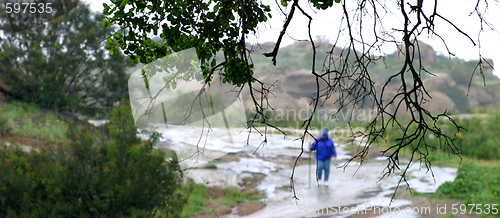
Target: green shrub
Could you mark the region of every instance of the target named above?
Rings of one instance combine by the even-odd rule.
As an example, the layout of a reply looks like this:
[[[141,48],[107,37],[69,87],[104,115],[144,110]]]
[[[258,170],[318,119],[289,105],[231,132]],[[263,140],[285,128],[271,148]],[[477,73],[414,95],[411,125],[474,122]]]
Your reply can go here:
[[[486,118],[475,118],[458,120],[457,123],[468,130],[458,134],[455,143],[460,150],[462,150],[465,156],[477,159],[490,160],[496,160],[500,159],[500,146],[498,143],[500,140],[500,135],[498,134],[500,131],[500,113],[491,114]]]
[[[104,137],[88,124],[84,125],[69,124],[68,136],[71,142],[65,146],[58,148],[44,148],[28,153],[17,147],[4,147],[0,152],[0,217],[151,217],[158,215],[169,217],[177,217],[187,200],[184,194],[180,192],[181,174],[179,166],[174,162],[165,162],[165,153],[151,148],[158,141],[159,134],[152,134],[151,139],[144,142],[137,138],[137,131],[132,120],[130,107],[121,105],[114,108],[109,127],[109,137]]]
[[[183,186],[183,192],[189,194],[188,202],[186,206],[184,207],[180,217],[186,218],[190,217],[194,214],[205,214],[207,213],[204,207],[203,206],[208,203],[211,198],[211,197],[208,193],[209,188],[207,186],[190,183]]]
[[[223,190],[226,196],[224,199],[224,202],[229,205],[234,206],[239,205],[237,204],[242,203],[248,201],[249,199],[245,194],[241,192],[235,187],[230,187]]]
[[[6,136],[8,135],[10,131],[10,127],[7,124],[7,120],[8,122],[7,118],[5,118],[2,116],[0,116],[0,136]]]
[[[458,132],[451,122],[439,121],[437,125],[443,133],[449,135],[453,140],[454,145],[461,152],[461,156],[481,160],[496,160],[500,159],[500,133],[500,113],[491,113],[485,118],[479,118],[455,119],[456,124],[466,129],[464,131]],[[425,142],[428,148],[423,151],[429,151],[429,160],[451,161],[456,162],[457,160],[451,151],[450,147],[441,145],[440,139],[430,132],[427,132],[425,136]],[[396,127],[392,127],[390,126],[385,133],[388,137],[389,144],[394,144],[398,138],[402,137],[402,131]],[[420,145],[422,149],[424,145],[423,141],[420,144],[415,142],[411,144],[412,149]],[[413,131],[416,129],[416,125],[412,125],[408,130]],[[400,122],[405,126],[405,121],[404,120]]]
[[[217,169],[217,165],[213,163],[209,163],[205,165],[205,168],[208,169]]]
[[[491,166],[481,167],[468,164],[462,166],[458,171],[456,177],[453,182],[447,182],[441,185],[437,190],[435,194],[436,197],[450,199],[458,199],[465,200],[464,204],[479,204],[492,206],[492,204],[498,204],[500,201],[500,167],[496,166]],[[487,206],[483,206],[482,209],[484,212]],[[500,212],[495,215],[500,218]],[[488,214],[487,216],[492,216],[492,214]],[[468,208],[469,212],[472,208]]]
[[[220,203],[229,207],[234,207],[241,203],[259,199],[266,197],[260,194],[256,191],[241,191],[234,187],[229,187],[222,190],[224,194],[223,196],[212,197],[209,193],[214,191],[214,189],[201,184],[197,184],[189,183],[182,186],[182,192],[188,194],[189,196],[188,204],[184,208],[180,216],[182,218],[186,218],[191,217],[195,214],[210,214],[214,212],[213,210],[207,210],[204,206],[216,203]]]
[[[2,133],[2,129],[11,136],[18,138],[30,138],[43,140],[50,143],[61,143],[67,141],[66,135],[68,127],[66,123],[57,118],[53,113],[43,112],[35,105],[31,104],[16,102],[12,102],[12,104],[4,105],[0,107],[0,136]]]

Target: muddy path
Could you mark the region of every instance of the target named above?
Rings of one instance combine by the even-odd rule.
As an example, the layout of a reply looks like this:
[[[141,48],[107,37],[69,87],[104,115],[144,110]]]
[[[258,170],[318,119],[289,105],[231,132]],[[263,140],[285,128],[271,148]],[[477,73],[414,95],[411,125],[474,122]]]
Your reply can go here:
[[[395,173],[388,177],[381,179],[387,164],[386,158],[382,156],[371,155],[369,160],[360,165],[354,162],[345,167],[340,167],[351,157],[342,144],[336,144],[338,159],[332,160],[329,186],[319,186],[315,179],[315,173],[316,167],[314,161],[310,168],[308,163],[309,153],[303,153],[295,170],[293,178],[296,198],[290,187],[290,179],[293,169],[293,163],[301,151],[301,143],[293,138],[285,138],[281,135],[267,135],[268,144],[260,147],[261,138],[252,136],[255,143],[244,143],[249,135],[233,132],[231,143],[221,137],[215,137],[204,146],[205,152],[213,155],[211,160],[207,154],[197,159],[198,165],[185,174],[186,179],[212,187],[223,187],[233,186],[245,188],[245,178],[251,178],[258,174],[262,177],[254,187],[258,190],[266,194],[266,198],[261,200],[264,206],[249,214],[241,215],[235,207],[230,213],[219,217],[231,218],[240,217],[369,217],[439,217],[439,206],[430,200],[411,197],[405,184],[400,184],[397,198],[391,198],[400,179],[400,173]],[[416,163],[409,166],[408,176],[410,187],[417,192],[426,193],[432,193],[443,183],[454,179],[457,169],[444,167],[432,167],[432,172]],[[196,135],[196,129],[173,129],[164,132],[177,137],[171,138],[166,137],[165,141],[169,146],[182,144],[176,148],[179,152],[196,149],[192,135]],[[211,169],[203,169],[207,161],[216,166]],[[408,166],[402,160],[401,166]]]

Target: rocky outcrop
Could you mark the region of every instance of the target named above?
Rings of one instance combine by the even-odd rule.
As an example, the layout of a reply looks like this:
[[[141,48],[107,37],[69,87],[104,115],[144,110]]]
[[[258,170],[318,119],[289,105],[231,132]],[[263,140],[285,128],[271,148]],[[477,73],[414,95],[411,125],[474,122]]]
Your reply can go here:
[[[427,90],[443,92],[446,92],[450,87],[455,86],[456,86],[456,82],[452,80],[450,76],[448,74],[442,73],[437,73],[435,77],[431,77],[426,79],[423,81],[425,86]]]
[[[442,92],[438,91],[430,91],[429,94],[431,97],[428,101],[423,104],[423,108],[424,107],[433,113],[441,113],[447,110],[448,111],[455,111],[456,109],[456,105],[454,102],[449,96]]]
[[[271,42],[267,42],[263,43],[257,46],[257,48],[255,50],[256,54],[261,55],[264,53],[270,52],[274,49],[275,43]]]
[[[483,73],[488,74],[492,74],[494,68],[494,64],[492,59],[486,59],[482,61],[481,65],[483,72]]]
[[[420,42],[414,43],[414,47],[410,47],[410,51],[409,49],[410,54],[414,54],[415,60],[421,60],[422,64],[427,65],[432,65],[436,64],[437,60],[437,55],[434,49],[429,45],[419,41]],[[396,53],[394,57],[398,60],[405,60],[406,50],[403,46],[404,45],[399,45]]]
[[[428,95],[424,96],[423,106],[432,113],[441,113],[445,111],[458,112],[466,112],[466,110],[475,110],[483,108],[500,108],[500,85],[485,87],[473,84],[469,89],[468,84],[458,81],[450,73],[454,66],[449,66],[449,71],[447,70],[446,60],[440,59],[432,47],[422,42],[417,42],[415,46],[416,58],[421,57],[422,63],[425,67],[440,66],[441,72],[434,72],[423,81]],[[255,70],[255,75],[260,81],[275,85],[271,88],[274,95],[269,95],[269,103],[276,110],[287,110],[294,109],[298,110],[311,109],[311,98],[316,91],[316,83],[315,78],[308,69],[292,69],[276,67],[270,65],[266,65]],[[280,50],[278,62],[285,60],[290,61],[304,61],[303,57],[308,56],[311,51],[311,43],[306,41],[298,41]],[[396,77],[384,90],[384,102],[386,103],[400,92],[400,81]],[[328,100],[320,99],[320,106],[328,111],[338,109],[336,92]],[[264,43],[259,46],[263,49],[256,49],[255,53],[270,52],[274,47],[275,43]],[[483,62],[483,72],[487,74],[492,72],[493,61],[486,58]],[[402,46],[399,46],[399,50],[388,57],[403,61],[405,52]],[[379,94],[387,78],[374,78],[376,90]],[[324,54],[334,46],[326,42],[315,43]],[[409,114],[405,105],[399,105],[398,114]],[[243,97],[245,103],[248,107],[254,104],[249,97]],[[337,55],[341,54],[342,49],[336,47],[333,53]],[[320,82],[320,89],[326,88],[326,83]],[[391,105],[388,110],[396,110],[396,105]],[[411,86],[412,81],[408,78],[407,83]],[[469,68],[471,63],[465,63]],[[459,64],[465,62],[454,62]]]

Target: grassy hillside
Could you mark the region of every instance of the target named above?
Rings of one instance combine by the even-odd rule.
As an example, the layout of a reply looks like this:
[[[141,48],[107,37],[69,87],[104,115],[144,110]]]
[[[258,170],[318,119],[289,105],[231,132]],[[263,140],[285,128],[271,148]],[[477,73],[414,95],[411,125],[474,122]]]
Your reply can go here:
[[[463,206],[457,206],[458,213],[467,214],[477,214],[483,217],[500,217],[500,206],[497,204],[500,203],[500,164],[493,166],[479,166],[472,164],[462,165],[458,172],[457,176],[453,182],[447,182],[440,186],[436,192],[431,197],[443,199],[457,199],[464,200]]]
[[[458,132],[450,124],[442,125],[438,124],[443,131],[450,135],[455,137],[454,144],[461,152],[460,157],[451,153],[449,148],[441,147],[437,138],[430,134],[426,137],[426,142],[430,149],[427,157],[433,165],[459,167],[457,175],[453,182],[447,182],[440,186],[434,194],[423,195],[437,201],[448,200],[461,200],[465,205],[458,209],[458,213],[464,214],[474,214],[484,217],[500,217],[500,211],[494,215],[492,208],[493,204],[497,204],[496,208],[500,210],[498,204],[500,201],[500,143],[500,133],[500,112],[489,111],[486,117],[480,116],[460,119],[456,119],[457,124],[465,128],[465,131]],[[402,134],[395,128],[387,130],[387,143],[380,139],[379,149],[387,148]],[[423,145],[421,144],[413,143],[410,148],[404,150],[403,154],[411,154],[410,150]],[[489,206],[490,211],[487,215],[486,212]],[[474,207],[480,204],[479,209]]]
[[[422,62],[427,71],[434,74],[439,73],[450,74],[455,81],[461,84],[468,85],[472,74],[476,68],[477,60],[471,60],[467,61],[462,59],[441,54],[437,54],[430,46],[420,42],[422,57]],[[298,41],[291,45],[281,48],[278,55],[276,68],[279,70],[310,70],[312,62],[312,50],[309,42]],[[403,61],[396,52],[382,57],[373,56],[380,59],[369,67],[370,76],[375,80],[385,80],[390,76],[398,72],[402,65]],[[271,49],[271,43],[265,43],[261,46],[255,46],[255,52],[252,58],[256,72],[263,71],[267,71],[272,64],[271,60],[261,54]],[[332,45],[324,41],[315,42],[317,47],[316,66],[317,71],[323,69],[323,64],[328,53],[331,52]],[[484,63],[485,71],[485,79],[487,84],[496,85],[500,83],[500,79],[491,73],[491,69],[487,63]],[[473,78],[473,85],[483,85],[483,79],[478,70],[476,70],[476,74]],[[345,54],[349,51],[336,48],[333,53],[337,55]],[[433,76],[427,73],[423,73],[421,78],[425,79]],[[488,60],[489,64],[493,64],[492,60]]]
[[[500,107],[500,79],[492,74],[492,61],[488,59],[483,60],[482,68],[484,74],[480,74],[477,60],[465,60],[436,53],[432,47],[423,43],[419,43],[421,55],[422,66],[415,66],[416,70],[422,67],[421,78],[429,95],[425,97],[428,102],[423,106],[432,113],[441,113],[446,110],[453,113],[465,113],[476,110],[498,108]],[[273,108],[283,110],[291,108],[296,109],[306,109],[312,95],[316,89],[315,77],[310,74],[312,59],[312,50],[309,42],[298,41],[291,45],[281,48],[278,54],[276,67],[272,66],[272,61],[261,53],[271,50],[275,44],[269,43],[263,43],[260,47],[256,46],[252,58],[255,67],[254,71],[257,78],[264,82],[275,85],[272,91],[276,98],[271,97],[270,102]],[[400,70],[404,62],[401,54],[395,52],[381,57],[373,57],[376,61],[368,66],[368,71],[373,82],[378,96],[389,78]],[[355,52],[338,48],[331,51],[332,45],[325,41],[317,41],[316,71],[323,72],[323,63],[332,51],[336,61],[350,52],[351,56]],[[395,78],[384,88],[384,101],[389,101],[390,96],[396,96],[401,86],[399,78]],[[326,109],[341,107],[335,102],[338,98],[335,92],[324,104]],[[362,107],[367,110],[371,102],[369,99]],[[410,87],[412,83],[409,74],[405,80]],[[244,98],[247,104],[252,105],[251,101]],[[320,82],[320,88],[327,85]],[[420,61],[416,60],[414,64],[419,65]]]
[[[15,143],[35,146],[39,145],[58,144],[67,142],[66,133],[68,128],[67,123],[61,120],[52,112],[40,109],[35,105],[23,103],[13,102],[9,104],[0,105],[0,137],[5,141],[15,142]]]

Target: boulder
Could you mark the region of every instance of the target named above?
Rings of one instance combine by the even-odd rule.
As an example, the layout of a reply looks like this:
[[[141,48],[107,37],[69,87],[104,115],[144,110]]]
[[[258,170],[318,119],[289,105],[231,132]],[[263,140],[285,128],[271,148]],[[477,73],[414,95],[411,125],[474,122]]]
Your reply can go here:
[[[425,66],[432,65],[436,64],[437,60],[437,55],[434,49],[429,45],[419,41],[416,43],[414,43],[416,50],[411,47],[410,48],[410,52],[412,53],[414,49],[415,51],[415,63],[418,64],[418,59],[420,56],[423,65]],[[406,52],[404,46],[399,44],[395,57],[398,60],[404,60],[405,58]]]
[[[429,101],[424,103],[423,106],[432,113],[441,113],[445,111],[445,110],[452,111],[456,111],[456,106],[454,102],[447,95],[442,92],[436,91],[430,91],[429,94],[432,98],[433,99],[428,99]]]

